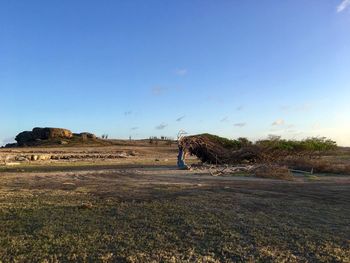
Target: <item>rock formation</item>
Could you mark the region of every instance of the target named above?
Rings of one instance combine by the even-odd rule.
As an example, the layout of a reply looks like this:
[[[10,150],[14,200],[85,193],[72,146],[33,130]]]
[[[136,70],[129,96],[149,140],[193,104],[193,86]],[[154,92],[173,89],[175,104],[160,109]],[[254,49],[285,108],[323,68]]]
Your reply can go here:
[[[43,140],[64,139],[69,139],[73,137],[73,133],[70,130],[58,128],[40,128],[36,127],[31,131],[25,131],[18,134],[15,138],[17,142],[18,146],[35,145],[37,141],[38,142],[42,141]]]
[[[16,143],[8,144],[4,147],[8,148],[28,146],[42,146],[47,147],[61,145],[75,146],[96,145],[112,145],[113,141],[99,139],[95,134],[87,132],[77,133],[72,133],[70,130],[61,128],[52,128],[48,127],[42,128],[37,127],[32,129],[32,131],[24,131],[20,133],[15,137]]]
[[[81,137],[83,139],[95,139],[97,138],[96,135],[88,132],[84,132],[80,133],[75,133],[72,135],[79,137]]]

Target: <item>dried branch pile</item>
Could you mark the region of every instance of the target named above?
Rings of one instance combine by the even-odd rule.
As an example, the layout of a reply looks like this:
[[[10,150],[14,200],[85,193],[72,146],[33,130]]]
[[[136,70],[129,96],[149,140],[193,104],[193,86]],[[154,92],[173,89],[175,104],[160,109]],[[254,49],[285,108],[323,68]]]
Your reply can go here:
[[[266,164],[251,164],[227,165],[229,164],[221,165],[199,164],[191,166],[191,170],[201,170],[207,171],[213,176],[231,176],[235,174],[249,174],[257,176],[255,177],[266,178],[278,179],[289,180],[293,180],[293,176],[290,169],[285,166]]]

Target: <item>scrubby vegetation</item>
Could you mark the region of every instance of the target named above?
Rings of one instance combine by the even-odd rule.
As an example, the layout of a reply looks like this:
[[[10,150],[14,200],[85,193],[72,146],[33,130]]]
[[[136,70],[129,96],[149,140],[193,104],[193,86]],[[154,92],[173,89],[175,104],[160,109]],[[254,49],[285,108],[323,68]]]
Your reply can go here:
[[[337,148],[336,142],[332,140],[325,137],[313,137],[302,140],[290,140],[282,139],[277,136],[271,136],[267,139],[259,140],[255,143],[252,142],[245,137],[241,137],[237,139],[230,139],[206,133],[197,136],[202,136],[206,137],[211,140],[216,142],[222,146],[229,149],[240,149],[245,147],[254,145],[267,148],[271,150],[286,150],[292,152],[304,151],[315,152],[323,152],[333,150]]]
[[[256,142],[256,145],[263,147],[269,148],[271,150],[283,150],[288,151],[292,153],[301,152],[310,152],[308,153],[324,152],[332,150],[336,150],[337,146],[336,142],[332,140],[325,137],[313,137],[302,140],[290,140],[282,139],[278,137],[268,139],[264,140],[260,140]]]

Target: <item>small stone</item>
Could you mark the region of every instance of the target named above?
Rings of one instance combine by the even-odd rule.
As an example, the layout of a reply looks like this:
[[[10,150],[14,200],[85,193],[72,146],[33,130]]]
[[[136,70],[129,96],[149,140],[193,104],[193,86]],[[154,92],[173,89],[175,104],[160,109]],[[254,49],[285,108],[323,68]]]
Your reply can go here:
[[[20,165],[20,163],[16,162],[8,162],[4,165],[9,166],[13,166]]]
[[[119,154],[116,156],[119,158],[127,158],[128,157],[126,153],[124,152]]]
[[[134,151],[132,150],[128,152],[129,156],[136,156],[137,155],[136,151]]]
[[[22,162],[28,162],[29,161],[26,157],[22,156],[18,156],[14,159],[17,161]]]
[[[38,158],[38,160],[47,160],[51,159],[51,155],[45,154],[41,155],[39,155]]]
[[[84,209],[90,209],[94,206],[90,203],[88,202],[86,203],[82,203],[79,208]]]

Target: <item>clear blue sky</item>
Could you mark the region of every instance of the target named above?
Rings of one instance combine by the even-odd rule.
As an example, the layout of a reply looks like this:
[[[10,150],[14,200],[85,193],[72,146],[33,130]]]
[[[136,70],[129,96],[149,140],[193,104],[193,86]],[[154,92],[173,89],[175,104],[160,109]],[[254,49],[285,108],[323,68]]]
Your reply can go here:
[[[38,126],[65,127],[75,132],[88,131],[98,134],[107,133],[112,138],[139,138],[157,135],[175,136],[180,129],[193,133],[208,132],[232,138],[242,136],[252,139],[264,138],[270,134],[299,139],[311,136],[329,136],[342,145],[350,145],[350,0],[327,0],[245,1],[231,0],[215,1],[197,0],[170,1],[158,0],[127,1],[55,0],[49,1],[1,0],[0,8],[0,144],[11,141],[18,132]]]

